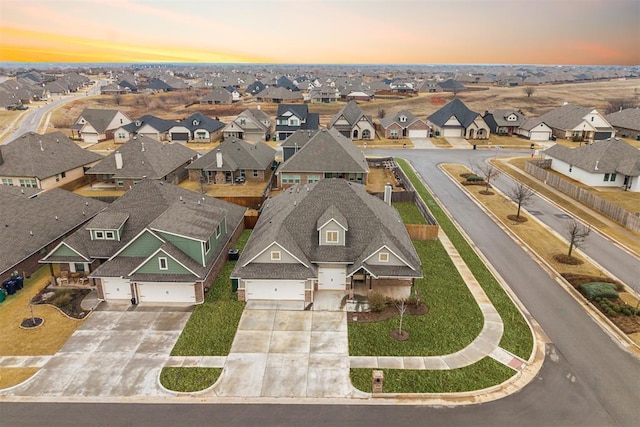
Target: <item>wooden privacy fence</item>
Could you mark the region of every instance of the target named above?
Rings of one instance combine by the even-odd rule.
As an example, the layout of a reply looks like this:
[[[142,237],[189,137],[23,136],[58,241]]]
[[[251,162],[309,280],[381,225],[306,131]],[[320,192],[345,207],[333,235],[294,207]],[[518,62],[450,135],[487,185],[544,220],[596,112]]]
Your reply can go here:
[[[416,240],[436,240],[438,237],[438,232],[439,228],[438,225],[411,224],[405,224],[405,226],[411,239]]]
[[[557,175],[549,172],[530,161],[525,162],[525,171],[550,186],[575,199],[598,212],[601,213],[614,220],[628,229],[635,232],[640,232],[640,217],[612,203],[607,201],[580,187]]]

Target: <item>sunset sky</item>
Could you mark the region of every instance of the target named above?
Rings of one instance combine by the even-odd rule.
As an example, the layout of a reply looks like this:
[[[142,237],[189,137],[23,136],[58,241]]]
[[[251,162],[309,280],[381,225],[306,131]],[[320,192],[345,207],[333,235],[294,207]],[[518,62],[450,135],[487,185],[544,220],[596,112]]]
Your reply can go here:
[[[430,63],[597,64],[640,65],[640,1],[634,0],[235,0],[0,0],[0,62],[188,62],[225,63],[246,62],[269,63]]]

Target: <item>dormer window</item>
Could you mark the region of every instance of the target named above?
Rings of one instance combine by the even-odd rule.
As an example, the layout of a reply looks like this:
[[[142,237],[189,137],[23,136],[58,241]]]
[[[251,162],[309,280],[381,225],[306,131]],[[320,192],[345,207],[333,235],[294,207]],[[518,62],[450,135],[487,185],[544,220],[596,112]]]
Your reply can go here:
[[[330,230],[326,231],[326,239],[327,243],[338,243],[339,241],[339,232],[337,231]]]
[[[404,122],[403,123],[407,121],[407,117],[405,116],[400,116],[400,122]]]
[[[279,251],[271,251],[270,256],[272,261],[280,261],[281,259],[281,252]]]
[[[115,240],[115,233],[112,231],[105,231],[104,233],[106,241],[107,240]]]
[[[387,252],[380,252],[378,255],[378,261],[381,262],[389,262],[389,253]]]
[[[103,231],[95,231],[95,239],[97,240],[101,240],[105,239],[105,236]]]

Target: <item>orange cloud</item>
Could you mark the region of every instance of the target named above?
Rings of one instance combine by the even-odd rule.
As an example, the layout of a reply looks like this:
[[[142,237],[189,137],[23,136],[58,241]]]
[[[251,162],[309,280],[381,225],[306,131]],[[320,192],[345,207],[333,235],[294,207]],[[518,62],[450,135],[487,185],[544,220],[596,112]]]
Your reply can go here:
[[[122,43],[116,43],[102,40],[81,38],[6,27],[0,27],[0,37],[3,41],[0,47],[0,57],[1,61],[20,62],[182,62],[225,63],[268,62],[265,58],[235,55],[227,53],[167,46],[151,46]]]

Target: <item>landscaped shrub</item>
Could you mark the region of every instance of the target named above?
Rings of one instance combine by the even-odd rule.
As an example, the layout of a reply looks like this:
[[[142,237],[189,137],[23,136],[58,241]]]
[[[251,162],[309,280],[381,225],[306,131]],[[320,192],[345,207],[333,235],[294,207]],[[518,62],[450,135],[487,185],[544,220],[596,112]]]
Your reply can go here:
[[[481,182],[485,180],[482,177],[472,174],[468,176],[467,176],[466,180],[469,182]]]
[[[580,285],[580,290],[588,299],[593,300],[597,297],[608,298],[613,299],[618,298],[618,294],[615,285],[610,283],[600,282],[593,282]]]
[[[376,312],[381,312],[386,308],[387,304],[387,298],[383,295],[379,293],[372,293],[368,298],[368,304],[371,311]]]

